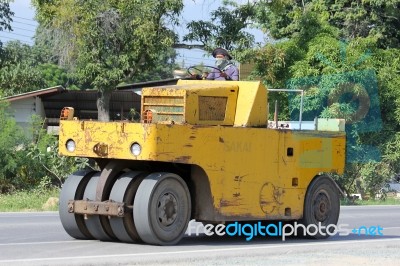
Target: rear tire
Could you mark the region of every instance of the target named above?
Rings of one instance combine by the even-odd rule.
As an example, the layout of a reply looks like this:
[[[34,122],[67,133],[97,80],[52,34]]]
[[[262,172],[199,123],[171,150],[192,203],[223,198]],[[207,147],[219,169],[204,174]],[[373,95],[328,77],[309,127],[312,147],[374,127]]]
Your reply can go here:
[[[145,173],[137,171],[130,171],[123,174],[118,178],[114,184],[110,194],[110,201],[120,202],[124,202],[128,206],[132,206],[134,202],[135,195],[140,184],[146,175]],[[114,234],[120,241],[130,243],[137,243],[142,242],[138,234],[135,226],[134,221],[133,213],[126,213],[124,217],[110,217],[110,225]]]
[[[116,240],[116,236],[112,232],[108,219],[104,219],[99,215],[88,215],[84,221],[87,228],[90,233],[95,239],[103,241],[111,241]],[[86,187],[83,198],[86,200],[93,201],[96,199],[96,190],[99,179],[101,173],[97,173],[90,179]],[[108,218],[106,217],[102,216],[104,218]],[[107,222],[108,224],[104,223]]]
[[[333,180],[327,176],[319,176],[314,179],[307,190],[304,206],[303,218],[300,222],[308,228],[306,236],[317,239],[323,239],[333,235],[338,221],[340,210],[339,192]],[[319,226],[319,222],[321,224],[321,230],[318,230]],[[330,225],[336,225],[334,226],[328,226]],[[324,229],[322,229],[323,225]]]
[[[96,172],[92,171],[78,171],[68,177],[64,183],[60,194],[59,207],[59,214],[61,222],[66,232],[72,237],[78,239],[93,239],[93,237],[88,230],[85,224],[83,215],[79,215],[69,212],[68,203],[69,200],[82,200],[83,198],[84,192],[88,183],[91,178]]]
[[[191,200],[188,188],[182,178],[175,174],[171,173],[158,172],[148,175],[141,183],[137,191],[134,202],[134,220],[137,231],[140,237],[145,243],[159,245],[173,245],[179,242],[185,233],[191,214]]]

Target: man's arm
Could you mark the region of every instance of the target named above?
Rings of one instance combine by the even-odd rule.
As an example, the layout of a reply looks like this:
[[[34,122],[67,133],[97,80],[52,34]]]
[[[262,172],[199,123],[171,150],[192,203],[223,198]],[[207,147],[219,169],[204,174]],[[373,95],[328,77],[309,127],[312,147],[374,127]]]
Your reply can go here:
[[[226,80],[235,80],[235,81],[239,80],[239,71],[237,67],[236,66],[232,66],[225,71],[226,75]]]

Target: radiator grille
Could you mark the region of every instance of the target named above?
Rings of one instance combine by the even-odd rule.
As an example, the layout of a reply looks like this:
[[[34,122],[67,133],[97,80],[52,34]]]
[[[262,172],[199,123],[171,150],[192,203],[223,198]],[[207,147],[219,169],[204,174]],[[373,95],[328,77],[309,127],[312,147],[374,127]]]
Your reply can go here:
[[[221,97],[203,96],[199,96],[199,120],[202,121],[206,120],[215,121],[224,121],[225,118],[226,108],[228,98],[226,97]]]
[[[152,122],[174,121],[176,123],[184,123],[184,96],[144,96],[143,109],[146,110],[152,110],[154,114],[152,118]]]

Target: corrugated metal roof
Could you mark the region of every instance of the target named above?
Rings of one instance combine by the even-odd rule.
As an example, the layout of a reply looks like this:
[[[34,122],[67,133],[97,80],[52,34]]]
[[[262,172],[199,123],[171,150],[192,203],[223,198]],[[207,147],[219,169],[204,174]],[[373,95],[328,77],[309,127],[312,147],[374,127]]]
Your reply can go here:
[[[3,99],[10,102],[14,101],[28,98],[33,97],[43,96],[47,95],[47,96],[55,94],[58,94],[66,91],[66,89],[64,87],[60,86],[54,86],[56,87],[52,87],[40,90],[33,91],[20,94],[6,97]]]
[[[177,78],[169,78],[171,79],[167,79],[155,81],[140,82],[132,84],[121,85],[117,86],[117,89],[120,90],[127,90],[140,88],[149,87],[153,87],[167,85],[176,85],[178,80],[180,80]]]
[[[59,118],[62,107],[73,107],[75,110],[75,115],[80,119],[97,119],[97,107],[96,103],[97,99],[97,90],[89,90],[87,91],[67,91],[66,93],[43,97],[42,100],[47,118]],[[113,91],[111,95],[110,104],[110,120],[115,120],[128,119],[130,110],[134,108],[140,113],[140,106],[141,96],[135,93],[131,90],[125,90],[121,91]]]
[[[75,115],[80,119],[97,119],[97,107],[96,103],[97,99],[97,90],[88,90],[84,91],[76,90],[67,90],[61,86],[52,87],[3,98],[8,101],[15,101],[32,97],[40,97],[44,106],[46,118],[48,117],[49,125],[58,125],[58,121],[62,108],[67,107],[73,107],[75,110]],[[129,119],[129,113],[131,109],[135,109],[140,113],[140,106],[141,96],[135,93],[134,89],[164,85],[171,85],[176,84],[178,79],[167,79],[157,81],[143,82],[119,86],[112,92],[110,102],[110,120],[118,120]]]

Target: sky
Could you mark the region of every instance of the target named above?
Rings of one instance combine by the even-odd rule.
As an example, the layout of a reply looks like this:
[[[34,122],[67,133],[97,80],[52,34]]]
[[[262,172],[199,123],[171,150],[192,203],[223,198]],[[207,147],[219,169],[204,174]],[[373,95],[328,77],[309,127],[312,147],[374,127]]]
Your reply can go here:
[[[12,24],[13,32],[0,32],[0,38],[3,43],[11,40],[19,40],[26,44],[33,45],[34,42],[32,38],[33,37],[38,23],[34,19],[35,11],[31,4],[31,0],[15,0],[11,5],[11,10],[15,13]],[[221,4],[221,0],[210,0],[206,1],[202,0],[184,0],[184,9],[181,17],[182,25],[175,28],[181,36],[187,32],[184,24],[185,24],[193,20],[209,20],[210,12],[218,8]],[[184,67],[188,67],[192,65],[196,65],[202,63],[208,65],[214,65],[214,59],[208,55],[203,50],[197,49],[177,49],[178,54],[177,63],[181,64],[184,63]],[[263,36],[261,32],[254,31],[257,42],[263,42]],[[247,2],[247,0],[239,0],[236,2]]]

